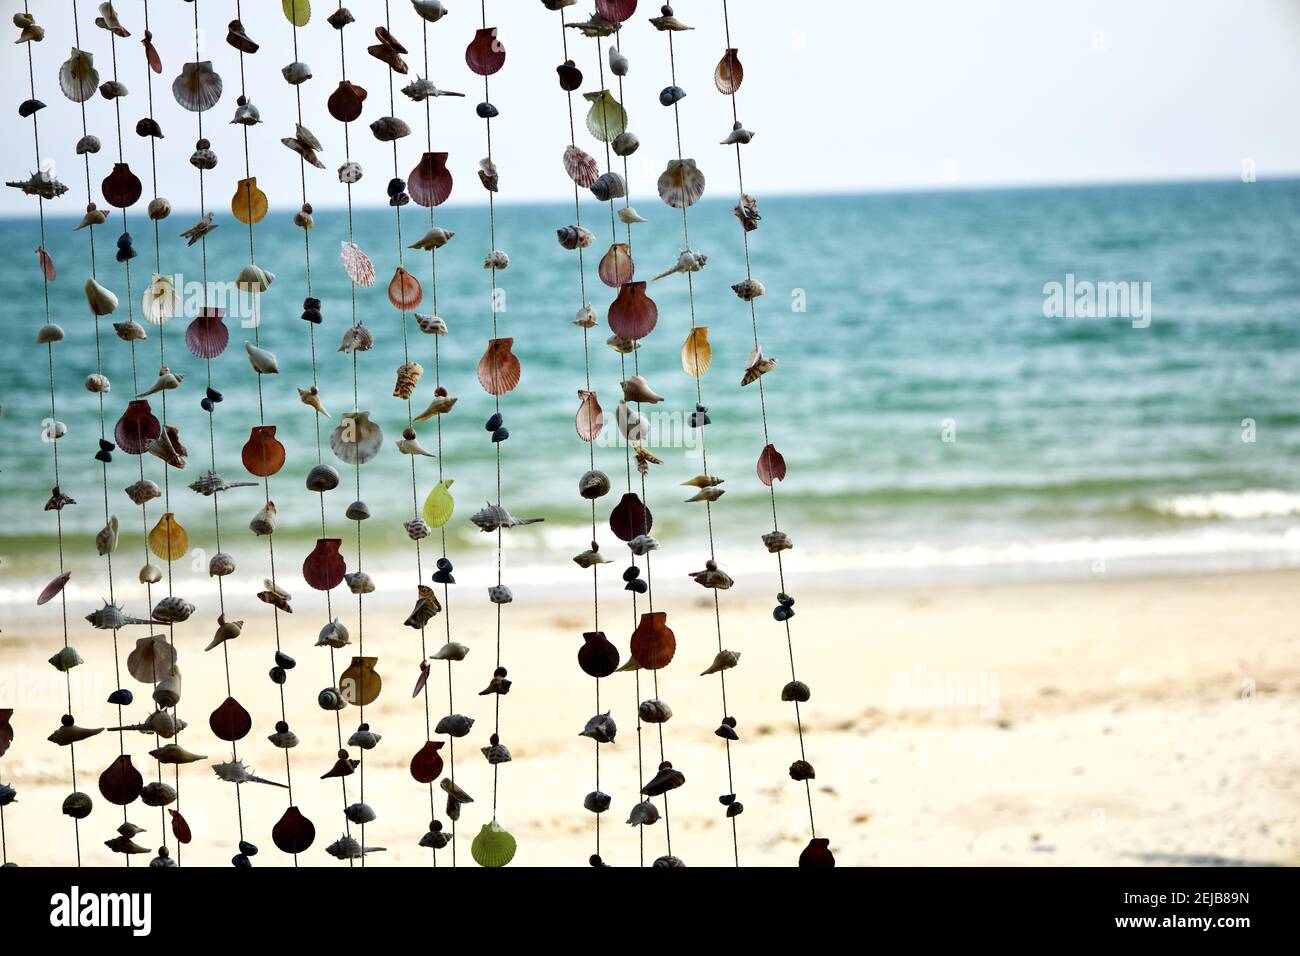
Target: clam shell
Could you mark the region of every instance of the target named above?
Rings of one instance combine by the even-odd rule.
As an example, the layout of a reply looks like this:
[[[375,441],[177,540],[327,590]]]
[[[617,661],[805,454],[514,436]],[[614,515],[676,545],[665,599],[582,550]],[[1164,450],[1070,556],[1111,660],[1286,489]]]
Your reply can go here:
[[[683,369],[687,374],[697,378],[703,375],[711,365],[712,355],[711,346],[708,339],[708,326],[696,326],[689,332],[681,351],[681,361]]]
[[[488,346],[478,365],[477,375],[480,383],[488,394],[498,396],[508,393],[518,385],[521,377],[521,367],[518,359],[511,350],[514,338],[497,338],[489,341]]]
[[[600,174],[598,165],[595,159],[576,145],[571,145],[565,149],[563,156],[563,163],[567,174],[579,187],[588,188],[593,185]]]
[[[214,72],[210,61],[189,62],[183,63],[182,72],[174,81],[172,87],[173,96],[182,107],[193,112],[200,112],[212,109],[220,99],[223,87],[221,77]]]
[[[630,648],[632,656],[643,669],[656,670],[668,665],[674,657],[676,647],[675,636],[667,625],[665,612],[648,612],[642,614],[640,621],[632,636]]]
[[[176,652],[173,646],[161,635],[151,635],[137,640],[134,648],[128,655],[126,663],[128,673],[136,680],[142,683],[153,684],[171,675],[175,671]]]
[[[576,430],[581,439],[588,442],[593,442],[603,429],[603,413],[595,392],[579,389],[578,394],[580,402],[575,419]]]
[[[93,53],[79,50],[74,47],[68,60],[63,63],[59,72],[59,85],[65,96],[76,103],[83,103],[93,96],[99,85],[99,75],[93,64]]]
[[[705,178],[693,159],[670,160],[665,171],[658,179],[657,186],[661,199],[671,207],[680,209],[689,207],[702,197],[705,187]]]
[[[613,288],[619,288],[632,281],[635,269],[629,246],[625,243],[613,243],[599,262],[598,272],[602,282]]]
[[[591,135],[601,142],[610,143],[627,129],[627,112],[607,89],[584,94],[585,98],[592,104],[586,119],[586,124]]]

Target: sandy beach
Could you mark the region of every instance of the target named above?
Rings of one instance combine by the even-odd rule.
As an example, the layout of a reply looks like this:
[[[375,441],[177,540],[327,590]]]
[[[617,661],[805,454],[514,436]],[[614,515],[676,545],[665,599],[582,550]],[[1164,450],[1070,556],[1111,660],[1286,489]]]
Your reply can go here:
[[[814,691],[803,711],[818,833],[829,837],[840,865],[914,864],[1103,865],[1152,864],[1293,865],[1300,862],[1300,757],[1293,741],[1300,721],[1300,642],[1293,625],[1297,571],[1156,578],[1097,576],[1089,580],[800,592],[796,633],[799,675]],[[595,710],[594,685],[575,665],[585,611],[535,600],[508,607],[504,657],[516,684],[501,702],[502,738],[515,756],[500,772],[497,816],[519,839],[515,865],[583,865],[595,846],[595,818],[581,807],[583,795],[594,787],[593,744],[577,734]],[[790,706],[778,700],[789,667],[781,632],[767,625],[767,598],[740,589],[723,604],[725,643],[744,658],[728,675],[727,694],[742,740],[731,747],[734,788],[746,810],[736,821],[742,864],[791,866],[807,838],[808,804],[785,770],[799,754]],[[677,659],[659,674],[659,694],[678,715],[664,727],[666,754],[688,780],[669,800],[673,852],[690,865],[728,865],[732,834],[716,798],[729,790],[723,742],[712,733],[721,715],[717,678],[698,676],[713,657],[712,604],[685,589],[660,596],[679,641]],[[7,686],[0,686],[0,706],[14,705],[16,740],[1,769],[20,797],[6,812],[9,858],[25,864],[73,862],[73,826],[57,809],[69,789],[67,753],[43,740],[58,724],[63,686],[41,662],[59,646],[59,631],[47,616],[4,624]],[[386,847],[369,865],[419,865],[430,859],[416,844],[429,819],[429,790],[410,779],[406,765],[425,738],[424,705],[410,696],[420,655],[419,634],[399,625],[409,608],[377,600],[367,604],[365,654],[378,657],[385,690],[365,717],[385,739],[366,761],[366,797],[380,816],[366,831],[367,843]],[[315,705],[316,692],[330,683],[328,652],[312,647],[323,615],[309,596],[282,623],[281,644],[298,659],[285,691],[289,722],[303,740],[291,753],[294,800],[316,824],[319,838],[300,865],[338,865],[322,851],[343,830],[339,781],[318,779],[334,760],[334,727]],[[492,674],[491,606],[462,600],[453,609],[454,635],[473,650],[452,672],[458,710],[480,720],[456,748],[457,782],[475,797],[458,824],[457,863],[469,863],[469,840],[492,812],[491,769],[476,749],[488,743],[491,699],[475,696]],[[624,824],[637,782],[636,677],[619,673],[601,683],[601,710],[611,709],[620,727],[617,742],[601,747],[601,786],[614,800],[601,825],[601,853],[612,865],[633,865],[666,852],[667,828],[662,821],[642,833]],[[275,644],[264,605],[235,610],[255,625],[229,647],[234,694],[255,717],[254,732],[239,745],[240,758],[271,780],[285,780],[284,756],[265,740],[280,712],[275,688],[266,676]],[[217,781],[205,761],[180,769],[181,808],[196,837],[181,853],[184,864],[226,864],[239,837],[234,786]],[[225,695],[219,652],[201,653],[210,633],[196,620],[176,629],[185,681],[180,713],[191,724],[179,739],[188,749],[226,760],[229,747],[212,737],[205,716]],[[84,864],[121,865],[103,845],[120,821],[120,810],[100,799],[93,780],[118,751],[116,734],[103,734],[77,746],[79,785],[97,799],[95,813],[80,826]],[[74,642],[82,651],[80,725],[101,726],[114,718],[102,699],[114,685],[110,635],[78,628]],[[283,789],[249,784],[241,788],[245,837],[262,847],[256,865],[291,864],[270,842],[270,829],[289,801]],[[632,622],[628,601],[603,601],[602,627],[625,649]],[[145,846],[156,846],[160,814],[137,803],[128,810]],[[429,702],[433,721],[446,712],[446,665],[435,662]],[[127,736],[136,767],[153,780],[152,736]],[[640,743],[647,776],[659,760],[659,740],[648,726]],[[148,690],[128,679],[138,697],[127,718],[144,717]],[[428,630],[429,653],[442,643],[441,617]],[[356,710],[342,714],[343,735],[355,729]],[[358,799],[359,774],[347,779],[349,801]],[[641,674],[641,699],[652,696],[650,675]]]

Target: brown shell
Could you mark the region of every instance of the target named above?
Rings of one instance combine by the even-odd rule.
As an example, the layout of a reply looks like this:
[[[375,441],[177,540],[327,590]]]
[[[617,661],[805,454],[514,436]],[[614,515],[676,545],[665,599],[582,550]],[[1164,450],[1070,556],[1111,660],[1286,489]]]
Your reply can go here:
[[[489,76],[499,71],[504,64],[506,57],[505,49],[498,38],[498,30],[494,27],[485,27],[477,30],[475,36],[466,49],[465,55],[466,63],[473,72],[481,76]]]
[[[425,152],[416,166],[408,176],[408,191],[413,201],[424,207],[436,207],[449,199],[453,185],[453,178],[446,164],[448,156],[447,152]]]
[[[578,663],[583,672],[595,678],[607,677],[616,671],[620,662],[621,656],[617,648],[611,643],[602,631],[585,632],[583,636],[584,643],[578,652]]]
[[[61,592],[64,588],[71,576],[71,572],[64,571],[51,580],[46,586],[36,600],[37,605],[43,605]],[[0,711],[0,717],[4,712]],[[0,749],[0,755],[4,751]]]
[[[708,339],[708,326],[695,326],[689,332],[681,350],[681,360],[684,371],[689,375],[698,378],[704,374],[709,369],[712,359],[712,349]]]
[[[310,586],[317,590],[328,591],[342,583],[346,572],[346,563],[340,552],[341,540],[324,538],[317,540],[314,548],[304,561],[302,568],[303,577]]]
[[[146,451],[146,443],[161,436],[162,427],[159,421],[152,413],[148,399],[137,399],[129,402],[127,408],[115,426],[114,432],[116,444],[125,454],[140,455]]]
[[[258,187],[256,177],[249,177],[238,182],[231,200],[232,215],[240,222],[247,225],[256,224],[264,219],[269,209],[267,195]]]
[[[185,337],[186,345],[194,356],[207,359],[219,357],[228,345],[229,331],[224,323],[224,309],[213,307],[202,307],[199,313],[187,328]]]
[[[610,329],[618,336],[634,341],[645,337],[656,327],[658,315],[657,305],[646,294],[646,281],[628,283],[620,287],[618,295],[608,310],[608,321]]]
[[[42,275],[46,280],[51,282],[55,281],[57,276],[54,261],[43,246],[39,246],[36,250]]]
[[[361,116],[363,109],[363,104],[368,94],[365,89],[344,79],[326,101],[329,114],[338,121],[346,123],[354,121]]]
[[[829,848],[829,838],[813,838],[801,853],[797,865],[802,868],[831,868],[835,866],[834,856]]]
[[[271,477],[283,468],[286,460],[286,452],[284,446],[276,437],[276,425],[261,425],[251,428],[250,437],[242,449],[242,461],[245,468],[251,474],[258,477]]]
[[[720,92],[729,96],[735,94],[741,86],[744,76],[744,69],[738,57],[738,51],[734,48],[728,48],[717,65],[714,75],[715,84]]]
[[[653,517],[650,511],[635,493],[629,492],[624,494],[611,513],[609,521],[611,529],[618,538],[625,542],[642,535],[648,535],[653,526]]]
[[[768,444],[760,454],[756,468],[759,479],[765,485],[770,487],[774,481],[783,481],[786,476],[786,464],[784,458],[773,445]]]
[[[192,832],[187,822],[178,810],[167,810],[171,815],[171,828],[174,836],[178,843],[183,844],[187,844],[191,842],[192,838]]]
[[[444,745],[444,741],[428,741],[413,757],[410,763],[410,773],[417,782],[425,784],[431,783],[441,775],[444,766],[444,762],[439,752]]]
[[[573,60],[567,60],[556,68],[561,88],[568,93],[578,90],[581,86],[583,81],[583,75],[580,69],[575,65]]]
[[[667,666],[674,657],[676,646],[675,635],[666,623],[666,612],[643,612],[639,623],[632,636],[630,648],[632,656],[643,669],[656,670]]]
[[[608,287],[619,288],[633,280],[635,267],[628,244],[624,243],[613,243],[599,262],[598,272],[601,279]]]
[[[513,338],[499,338],[490,340],[487,348],[478,365],[478,380],[487,393],[496,396],[508,393],[518,385],[521,377],[521,368],[519,360],[512,352]]]
[[[603,429],[603,413],[595,392],[579,389],[578,394],[580,402],[575,421],[577,433],[585,442],[593,442]]]
[[[153,37],[151,32],[146,30],[141,41],[144,48],[147,62],[150,69],[156,74],[161,75],[162,71],[162,62],[158,51],[152,42]]]
[[[394,307],[405,312],[413,309],[419,306],[423,297],[422,289],[418,280],[399,265],[388,287],[388,298]]]
[[[349,703],[362,706],[367,706],[373,703],[379,695],[382,687],[382,677],[374,670],[378,657],[353,657],[350,666],[340,674],[339,686],[346,693],[350,691]]]
[[[100,185],[105,201],[116,208],[127,208],[139,200],[142,194],[142,183],[131,171],[125,162],[114,163],[113,169]]]
[[[134,648],[128,655],[126,663],[128,672],[136,680],[142,683],[151,684],[172,676],[176,660],[176,651],[164,636],[156,634],[138,639]]]
[[[14,732],[10,723],[13,713],[13,708],[0,709],[0,756],[3,756],[11,744],[14,738]]]
[[[596,0],[596,9],[598,14],[605,19],[615,23],[621,23],[626,21],[635,13],[637,6],[637,0]]]
[[[252,716],[232,697],[228,698],[212,712],[209,718],[209,725],[213,733],[218,739],[229,742],[241,740],[250,733],[252,726]]]
[[[309,819],[295,806],[289,806],[272,830],[272,839],[277,848],[286,853],[293,854],[303,853],[313,845],[315,837],[315,828]]]
[[[116,758],[101,774],[98,780],[99,789],[104,798],[114,805],[127,806],[138,798],[143,787],[142,775],[133,767],[130,754],[122,754]]]

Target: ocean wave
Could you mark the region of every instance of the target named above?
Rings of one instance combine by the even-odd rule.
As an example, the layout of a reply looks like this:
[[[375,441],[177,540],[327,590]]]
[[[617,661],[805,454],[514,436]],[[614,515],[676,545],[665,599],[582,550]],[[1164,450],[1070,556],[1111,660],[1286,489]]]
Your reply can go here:
[[[1300,493],[1261,489],[1235,492],[1217,492],[1163,496],[1141,503],[1144,509],[1167,517],[1202,520],[1222,519],[1235,520],[1246,520],[1300,515]]]

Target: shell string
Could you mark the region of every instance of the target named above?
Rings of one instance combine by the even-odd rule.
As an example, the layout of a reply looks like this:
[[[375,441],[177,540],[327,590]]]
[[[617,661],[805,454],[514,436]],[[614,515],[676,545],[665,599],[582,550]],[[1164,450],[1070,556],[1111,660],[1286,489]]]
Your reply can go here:
[[[770,444],[768,419],[763,377],[759,376],[757,381],[764,445],[765,449]],[[790,623],[788,618],[783,622],[785,631],[790,667],[791,680],[796,681],[794,649]],[[806,760],[804,732],[799,701],[795,701],[796,728],[798,735],[801,759]],[[804,780],[807,799],[811,837],[816,838],[816,829],[810,780]],[[759,338],[756,301],[751,298],[749,302],[754,348],[759,348]],[[745,194],[741,150],[741,143],[735,145],[739,193],[742,201]],[[742,229],[746,279],[752,279],[749,233]],[[774,532],[779,531],[775,482],[768,482]],[[722,0],[723,18],[727,49],[732,49],[732,43],[727,0]],[[786,593],[782,552],[776,551],[776,557],[779,583],[782,593]],[[739,123],[736,94],[734,90],[729,96],[732,109],[733,122]]]
[[[53,343],[46,343],[48,377],[50,396],[50,422],[48,436],[53,437],[56,419],[56,385]],[[61,576],[66,573],[61,515],[62,503],[56,509],[56,536]],[[63,648],[69,648],[66,589],[60,590]],[[52,455],[55,496],[61,495],[57,440],[50,440]],[[42,169],[37,112],[31,114],[37,173]],[[35,100],[34,63],[31,41],[27,45],[30,97]],[[41,250],[45,248],[44,198],[37,195]],[[49,324],[50,315],[49,300],[49,279],[42,267],[45,324]],[[76,866],[81,867],[80,821],[73,817]],[[69,743],[69,753],[72,788],[77,791],[77,779],[75,743]],[[70,671],[64,671],[68,712],[72,711],[72,698]],[[92,277],[94,272],[93,226],[90,245]],[[24,12],[29,13],[28,2],[24,0]],[[87,189],[89,197],[89,177],[87,160]],[[7,846],[4,856],[7,862]]]
[[[717,588],[711,588],[713,595],[715,625],[718,653],[723,651],[720,603]],[[710,561],[716,563],[716,558],[711,507],[712,503],[706,498],[705,505],[709,545]],[[693,273],[687,271],[686,275],[688,287],[688,297],[692,334],[696,328],[696,313],[693,280]],[[735,793],[730,739],[723,738],[726,759],[728,792]],[[679,163],[683,158],[679,101],[673,103],[674,123]],[[705,430],[707,426],[702,420],[698,429],[703,473],[709,475]],[[673,31],[666,31],[670,58],[670,73],[673,86],[677,85]],[[682,205],[683,248],[690,250],[688,203]],[[724,718],[728,715],[726,691],[726,670],[718,671],[721,704]],[[730,816],[732,835],[734,865],[739,866],[738,840],[736,816]],[[701,376],[694,375],[697,405],[703,406]]]

